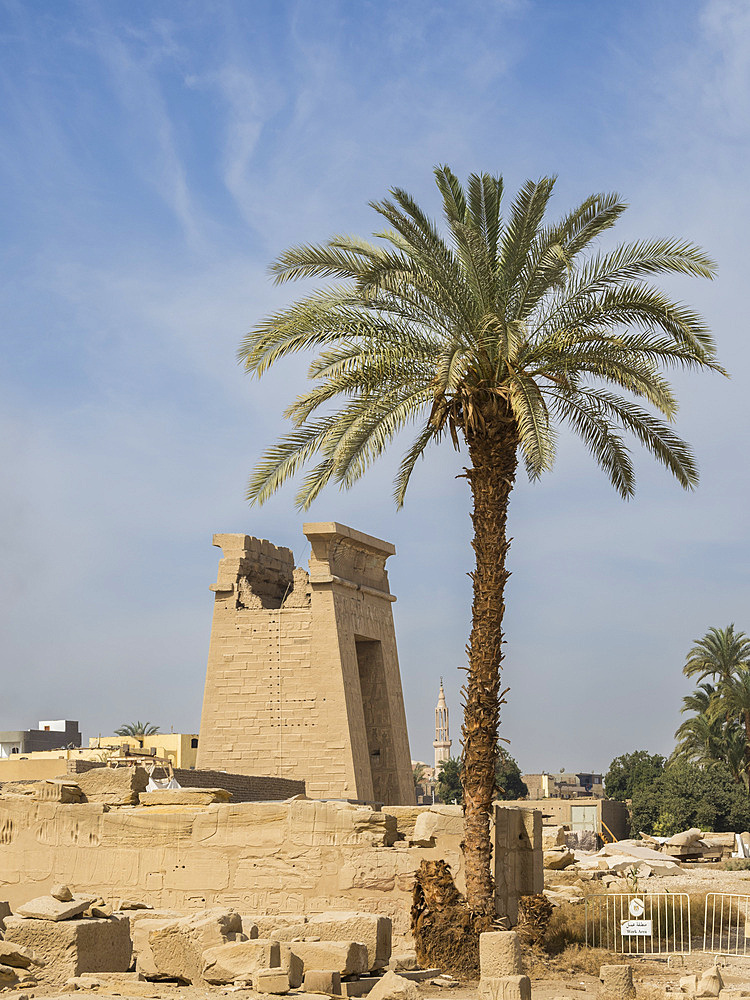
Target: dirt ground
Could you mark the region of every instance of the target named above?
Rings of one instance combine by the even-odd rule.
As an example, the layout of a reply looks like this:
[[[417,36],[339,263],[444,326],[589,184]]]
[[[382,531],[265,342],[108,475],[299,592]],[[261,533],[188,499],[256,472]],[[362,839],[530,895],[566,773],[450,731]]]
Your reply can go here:
[[[655,958],[613,955],[581,949],[566,961],[566,957],[527,956],[527,971],[532,981],[533,1000],[593,1000],[598,996],[598,965],[627,961],[632,965],[638,1000],[664,1000],[669,993],[680,994],[679,981],[682,976],[702,972],[718,962],[725,985],[729,989],[746,991],[750,997],[750,947],[748,957],[721,957],[695,950],[690,955]],[[0,1000],[28,1000],[66,996],[80,1000],[88,996],[172,1000],[258,1000],[262,995],[243,987],[183,987],[160,983],[137,983],[133,988],[123,987],[121,993],[109,988],[79,990],[71,994],[63,990],[41,986],[0,990]],[[709,863],[687,866],[680,875],[665,877],[650,877],[639,886],[645,892],[685,892],[693,897],[710,892],[750,895],[750,871],[724,871]],[[478,983],[462,982],[449,989],[426,982],[417,984],[420,1000],[477,1000]],[[580,879],[580,873],[573,868],[561,871],[545,872],[547,886],[570,885]],[[320,1000],[320,996],[293,991],[287,995],[296,1000]],[[603,891],[596,882],[584,882],[586,893]],[[694,934],[693,947],[702,947],[702,941]]]

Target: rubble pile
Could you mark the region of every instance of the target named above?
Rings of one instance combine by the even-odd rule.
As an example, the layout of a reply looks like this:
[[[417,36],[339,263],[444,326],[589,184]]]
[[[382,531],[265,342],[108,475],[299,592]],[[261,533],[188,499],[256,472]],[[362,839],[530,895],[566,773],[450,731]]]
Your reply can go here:
[[[750,856],[750,834],[705,833],[696,828],[681,832],[671,837],[655,837],[640,833],[640,839],[628,839],[605,844],[600,850],[584,850],[571,848],[571,833],[561,826],[552,826],[543,828],[543,866],[549,873],[564,870],[578,875],[577,884],[547,885],[543,893],[554,905],[583,901],[585,882],[596,879],[603,889],[614,892],[629,892],[651,876],[674,876],[689,870],[682,867],[682,862],[712,862],[733,856]]]
[[[390,918],[370,913],[333,911],[309,917],[246,915],[219,906],[187,914],[176,910],[156,910],[140,902],[119,900],[114,907],[100,899],[59,884],[51,893],[28,901],[11,914],[9,906],[0,903],[0,990],[41,986],[79,990],[102,988],[113,994],[141,995],[139,984],[158,982],[192,986],[249,987],[263,994],[285,994],[291,990],[346,996],[361,996],[372,991],[376,1000],[417,1000],[413,981],[439,978],[440,969],[419,970],[414,951],[391,955],[392,928]]]

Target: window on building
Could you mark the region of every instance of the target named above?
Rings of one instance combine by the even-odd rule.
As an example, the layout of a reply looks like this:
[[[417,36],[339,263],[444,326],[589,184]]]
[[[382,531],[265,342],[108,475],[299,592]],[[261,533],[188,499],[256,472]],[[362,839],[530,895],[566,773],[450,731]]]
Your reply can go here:
[[[198,746],[198,738],[192,738],[191,741],[191,748],[195,750]]]

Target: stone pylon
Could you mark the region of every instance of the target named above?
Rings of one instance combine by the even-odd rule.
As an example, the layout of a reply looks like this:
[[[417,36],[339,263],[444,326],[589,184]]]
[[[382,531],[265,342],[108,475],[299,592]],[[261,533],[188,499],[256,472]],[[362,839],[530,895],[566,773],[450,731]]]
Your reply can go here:
[[[214,543],[223,550],[216,584],[213,621],[197,759],[197,768],[220,769],[235,773],[305,779],[308,797],[352,799],[389,804],[414,804],[415,796],[391,603],[385,562],[396,550],[391,544],[335,522],[305,524],[303,530],[312,547],[308,572],[295,566],[292,551],[241,533],[214,535]]]

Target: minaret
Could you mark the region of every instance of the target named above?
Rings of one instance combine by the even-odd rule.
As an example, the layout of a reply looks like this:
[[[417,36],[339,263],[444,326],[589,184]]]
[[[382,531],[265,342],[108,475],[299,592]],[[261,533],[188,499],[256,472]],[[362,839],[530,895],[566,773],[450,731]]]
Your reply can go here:
[[[433,744],[435,752],[435,765],[436,775],[440,762],[450,759],[450,752],[451,742],[449,738],[449,716],[443,686],[443,681],[441,677],[438,701],[435,711],[435,740]]]

